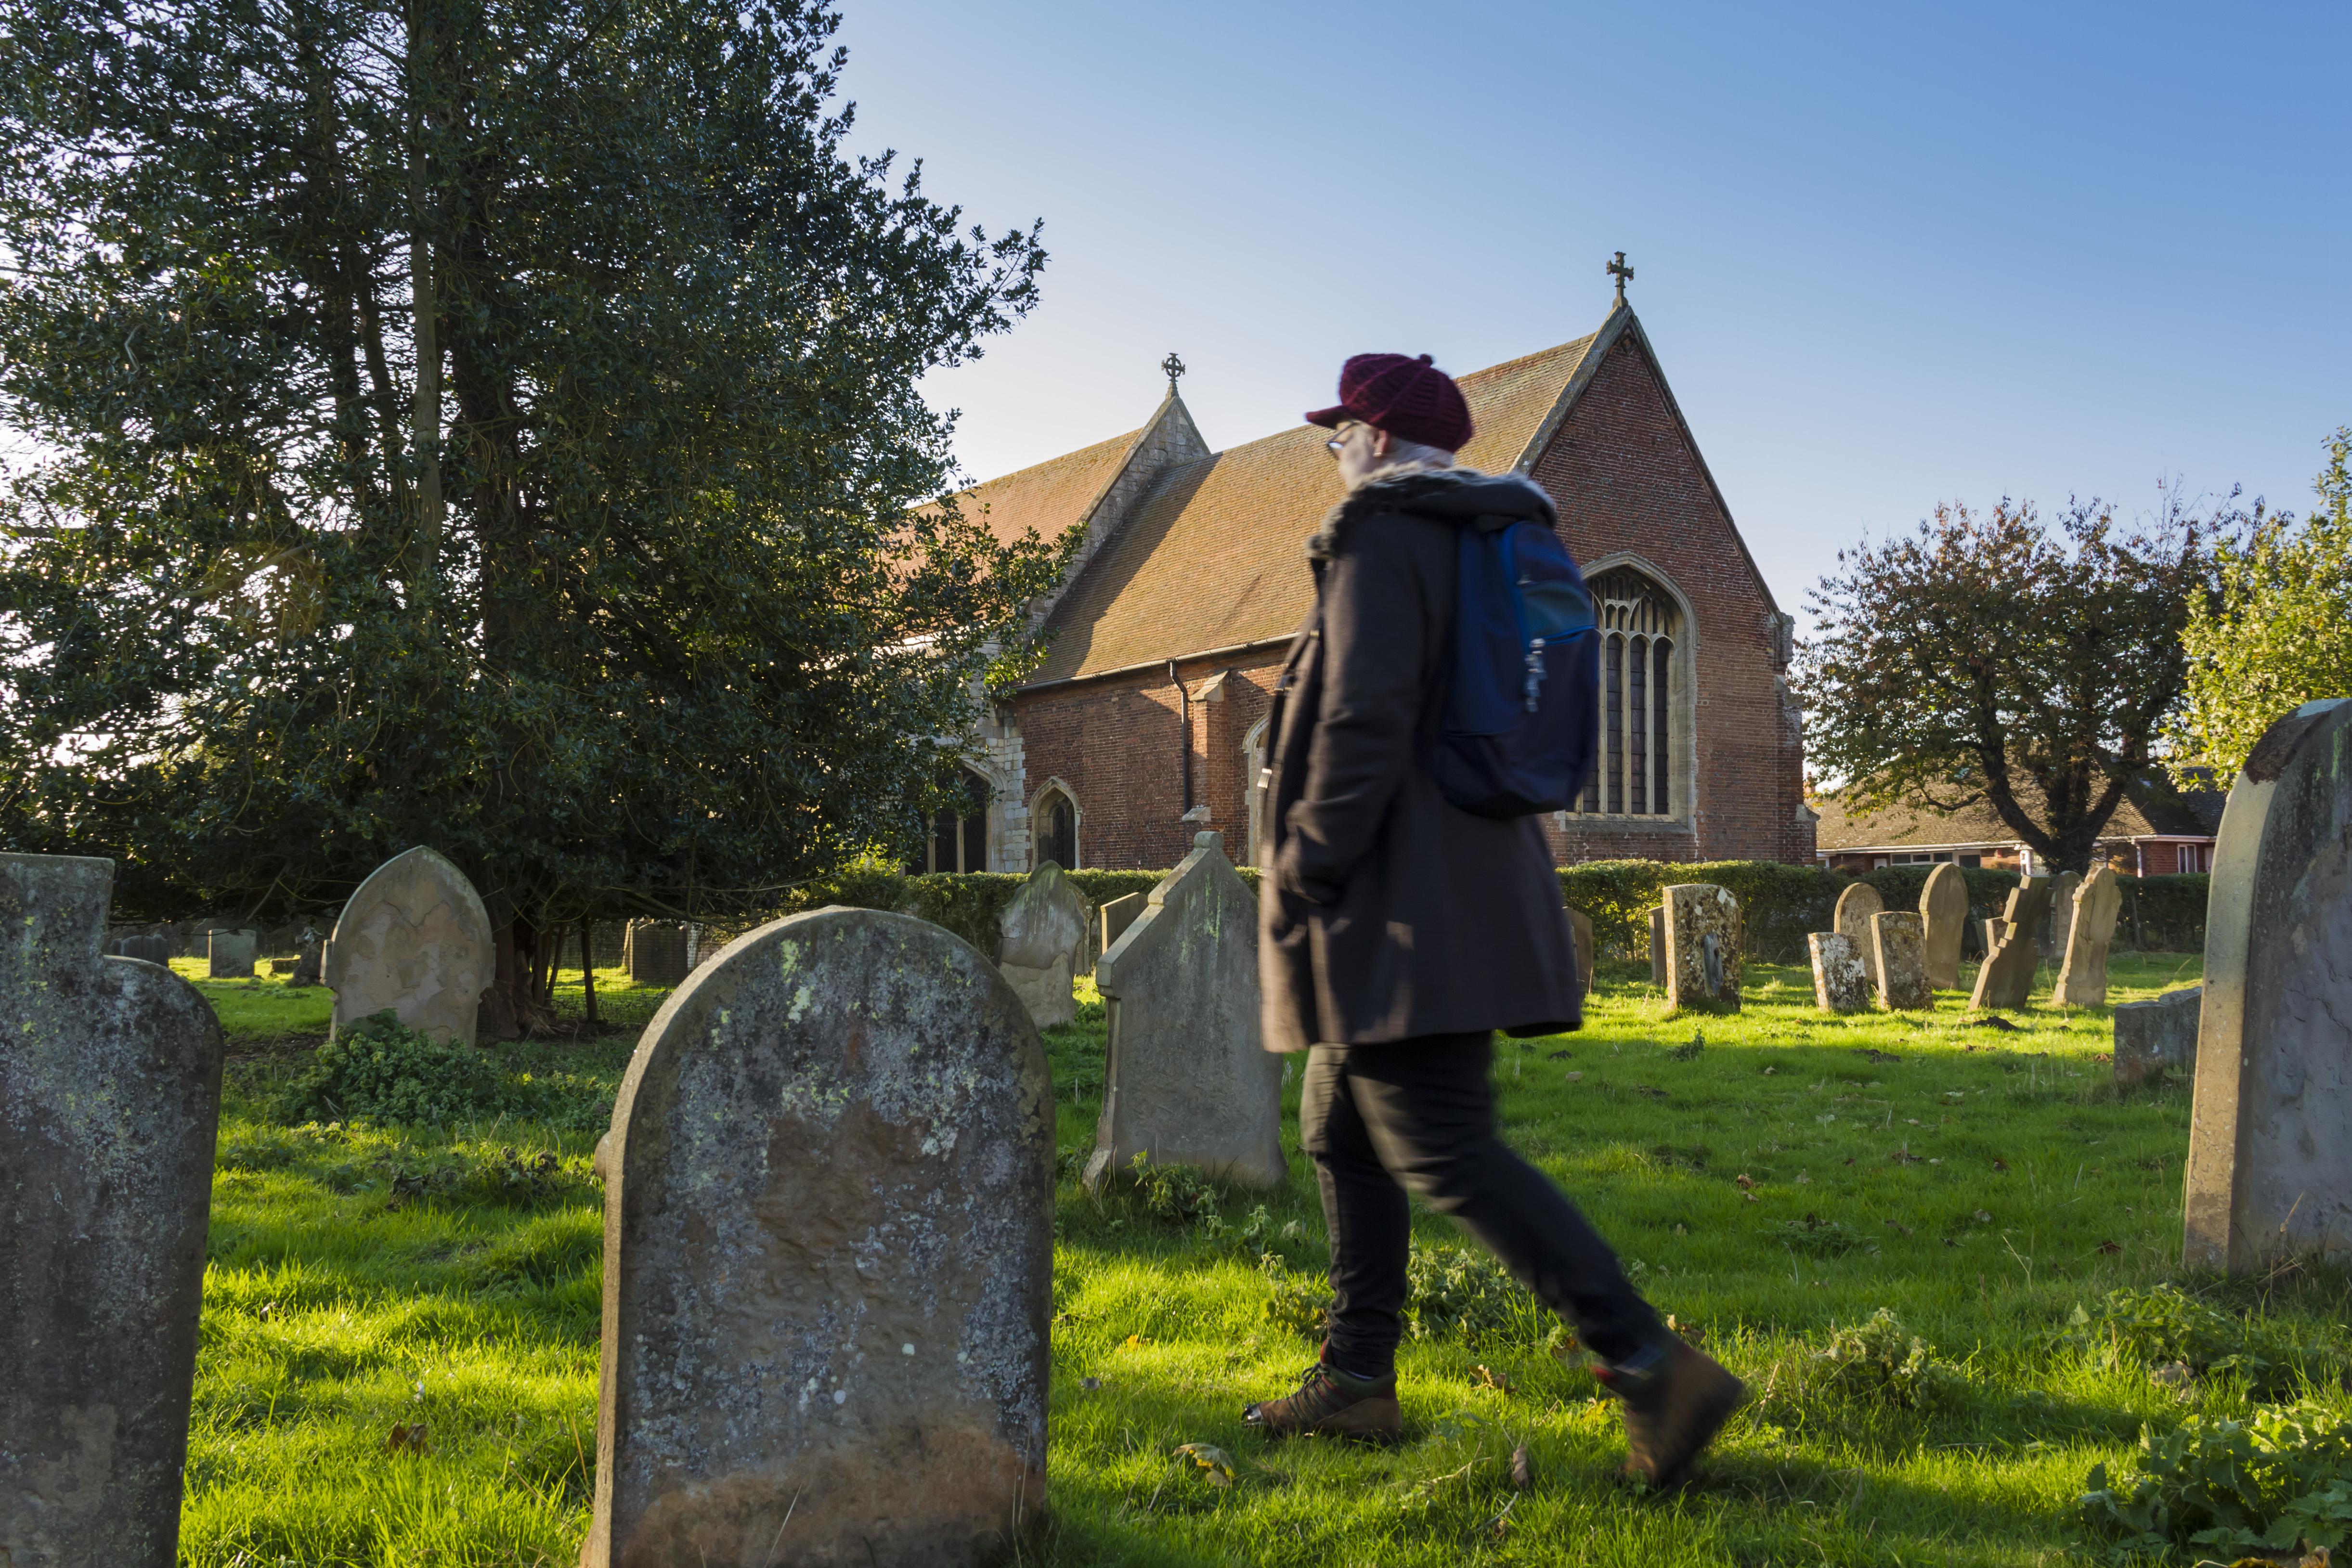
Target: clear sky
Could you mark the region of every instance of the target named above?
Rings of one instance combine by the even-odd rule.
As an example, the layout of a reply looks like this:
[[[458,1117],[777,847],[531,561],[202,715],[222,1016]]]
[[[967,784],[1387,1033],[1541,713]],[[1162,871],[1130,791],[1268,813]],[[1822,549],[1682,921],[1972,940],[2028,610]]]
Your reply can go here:
[[[1939,500],[2104,495],[2147,510],[2161,479],[2305,509],[2326,434],[2352,418],[2351,4],[1970,5],[1107,4],[845,0],[857,147],[923,158],[928,189],[993,228],[1042,216],[1050,254],[1042,306],[975,363],[933,378],[934,400],[961,411],[958,452],[971,478],[990,477],[1139,425],[1165,385],[1155,366],[1171,348],[1190,365],[1182,392],[1213,447],[1258,438],[1329,400],[1339,360],[1361,350],[1425,352],[1461,373],[1587,333],[1608,309],[1607,257],[1622,248],[1638,272],[1630,295],[1735,516],[1783,608],[1795,612],[1841,545],[1916,520]]]

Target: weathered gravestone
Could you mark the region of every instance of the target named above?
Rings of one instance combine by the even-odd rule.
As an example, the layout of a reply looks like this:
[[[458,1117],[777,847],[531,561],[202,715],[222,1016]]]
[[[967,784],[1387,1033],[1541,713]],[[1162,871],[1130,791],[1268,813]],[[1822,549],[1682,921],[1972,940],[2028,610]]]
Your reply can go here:
[[[623,966],[632,986],[651,987],[674,987],[683,982],[689,972],[688,933],[684,927],[675,923],[632,919],[624,929]]]
[[[2107,993],[2107,965],[2122,899],[2121,882],[2110,865],[2100,863],[2080,884],[2072,902],[2072,915],[2065,936],[2063,961],[2053,988],[2053,999],[2063,1005],[2087,1007],[2105,1005]]]
[[[1863,1010],[1869,1006],[1870,991],[1868,973],[1850,939],[1839,933],[1809,933],[1808,943],[1811,959],[1818,1007],[1822,1010],[1843,1014]]]
[[[1883,897],[1872,884],[1855,882],[1842,892],[1834,908],[1832,924],[1835,933],[1847,936],[1864,965],[1873,991],[1878,989],[1879,977],[1870,921],[1885,908]]]
[[[1156,1164],[1184,1164],[1240,1184],[1278,1186],[1287,1174],[1279,1134],[1283,1060],[1262,1048],[1255,897],[1225,859],[1220,834],[1204,831],[1195,835],[1195,848],[1149,894],[1144,912],[1097,964],[1097,983],[1106,1001],[1108,1029],[1103,1103],[1085,1181],[1095,1191],[1142,1153]]]
[[[1097,907],[1101,933],[1099,953],[1107,953],[1144,909],[1148,895],[1139,892],[1108,900]]]
[[[253,977],[257,939],[253,930],[215,928],[207,933],[207,977],[215,979]]]
[[[1956,989],[1969,906],[1969,897],[1965,876],[1957,863],[1944,862],[1931,870],[1920,894],[1917,909],[1923,922],[1925,963],[1929,985],[1935,988]]]
[[[1571,930],[1573,949],[1577,969],[1576,994],[1580,998],[1589,995],[1594,983],[1595,946],[1592,923],[1589,915],[1582,911],[1570,906],[1567,910]]]
[[[176,1545],[201,1300],[223,1043],[212,1009],[188,983],[147,963],[100,956],[113,866],[108,860],[0,854],[0,1561],[24,1568],[173,1568]]]
[[[1877,999],[1881,1008],[1895,1011],[1932,1009],[1933,997],[1926,977],[1924,925],[1916,911],[1881,912],[1871,918],[1871,935],[1875,962]]]
[[[952,934],[902,914],[832,907],[780,920],[739,938],[693,974],[654,1017],[632,1058],[597,1164],[606,1181],[604,1291],[594,1511],[583,1568],[846,1568],[876,1563],[943,1568],[992,1562],[1044,1506],[1052,1252],[1053,1113],[1047,1063],[1025,1009],[990,960]]]
[[[2352,1247],[2352,1057],[2346,1020],[2352,1018],[2352,701],[2308,703],[2264,732],[2231,790],[2214,847],[2185,1199],[2184,1260],[2188,1266],[2249,1271],[2289,1257],[2317,1252],[2340,1261]]]
[[[2193,1076],[2202,995],[2202,986],[2164,994],[2149,1000],[2119,1004],[2114,1010],[2113,1077],[2118,1087],[2127,1087],[2153,1080],[2159,1082],[2168,1070]]]
[[[323,976],[323,944],[313,930],[306,928],[299,941],[299,955],[289,984],[289,988],[305,988],[321,983]]]
[[[2067,870],[2053,878],[2049,915],[2037,932],[2037,948],[2045,956],[2063,959],[2071,925],[2075,896],[2083,879],[2078,873]]]
[[[468,879],[451,862],[429,848],[418,845],[385,862],[359,884],[342,910],[324,954],[324,982],[335,991],[331,1027],[338,1035],[361,1019],[389,1009],[403,1025],[442,1040],[474,1044],[481,997],[495,977],[492,932],[485,908]]]
[[[1663,904],[1650,912],[1650,944],[1651,984],[1662,989],[1665,988],[1667,970],[1667,946],[1665,933],[1665,909]]]
[[[1743,923],[1739,903],[1729,891],[1713,883],[1674,884],[1664,889],[1667,999],[1672,1009],[1738,1011],[1740,1006]]]
[[[2002,917],[1985,921],[1987,956],[1978,971],[1970,1006],[1975,1010],[2023,1009],[2029,1002],[2039,961],[2034,934],[2046,914],[2052,893],[2051,877],[2021,875],[2018,886],[2011,891]]]
[[[1029,1009],[1033,1020],[1041,1028],[1067,1024],[1077,1016],[1072,988],[1089,925],[1089,907],[1055,862],[1043,861],[1000,916],[999,968]]]

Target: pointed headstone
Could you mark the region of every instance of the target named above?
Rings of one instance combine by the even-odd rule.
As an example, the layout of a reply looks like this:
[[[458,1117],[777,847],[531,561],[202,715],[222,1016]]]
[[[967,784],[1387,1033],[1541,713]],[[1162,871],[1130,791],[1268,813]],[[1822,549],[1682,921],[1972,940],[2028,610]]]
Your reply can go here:
[[[2122,901],[2121,881],[2110,865],[2098,863],[2075,892],[2063,952],[2063,961],[2054,987],[2053,998],[2063,1005],[2086,1007],[2105,1005],[2107,996],[2107,964]]]
[[[583,1568],[898,1563],[956,1568],[995,1561],[1044,1510],[1052,1257],[1053,1109],[1047,1061],[1024,1009],[990,960],[954,935],[905,915],[831,907],[771,923],[732,942],[676,990],[646,1029],[628,1068],[598,1160],[607,1187],[595,1503]]]
[[[1738,899],[1727,888],[1706,883],[1673,884],[1664,889],[1667,1000],[1674,1010],[1739,1011],[1743,929],[1742,913]]]
[[[1809,933],[1808,936],[1818,1007],[1824,1011],[1842,1014],[1862,1011],[1869,1006],[1870,991],[1867,971],[1849,938],[1839,933]]]
[[[1076,1015],[1072,981],[1079,967],[1089,923],[1089,906],[1055,862],[1047,860],[1033,873],[1000,916],[999,967],[1041,1029],[1072,1022]]]
[[[1870,921],[1885,907],[1882,894],[1872,884],[1856,882],[1843,890],[1834,908],[1833,929],[1852,942],[1869,977],[1870,988],[1874,993],[1880,985]]]
[[[1925,962],[1929,986],[1942,989],[1956,988],[1970,901],[1964,874],[1957,863],[1946,862],[1936,865],[1928,875],[1918,902],[1918,912],[1923,921]]]
[[[254,977],[257,934],[249,929],[215,928],[207,933],[207,977],[212,979],[247,978]]]
[[[1589,996],[1594,982],[1595,946],[1592,922],[1587,913],[1570,906],[1567,911],[1571,929],[1577,971],[1576,994],[1580,998]]]
[[[2214,848],[2185,1198],[2184,1263],[2192,1267],[2250,1272],[2291,1257],[2315,1254],[2340,1263],[2352,1248],[2352,1054],[2347,1051],[2346,1019],[2352,1019],[2352,701],[2311,702],[2270,727],[2253,748],[2229,795]]]
[[[324,982],[335,991],[331,1027],[337,1035],[373,1014],[390,1009],[403,1025],[442,1040],[474,1044],[481,996],[496,975],[491,927],[484,905],[467,877],[431,848],[417,846],[390,859],[370,874],[346,901],[323,957]]]
[[[1101,939],[1097,956],[1109,950],[1145,907],[1148,894],[1141,893],[1133,893],[1104,902],[1098,908]]]
[[[2071,925],[2075,894],[2083,880],[2079,873],[2067,870],[2053,878],[2050,914],[2038,935],[2038,947],[2044,956],[2063,959]]]
[[[173,1568],[176,1546],[199,1321],[223,1051],[214,1011],[189,983],[145,961],[100,956],[113,865],[103,859],[0,854],[0,1561],[45,1568]]]
[[[1890,1011],[1927,1010],[1933,1007],[1932,992],[1927,984],[1925,962],[1923,922],[1915,911],[1893,911],[1874,915],[1871,923],[1878,1005]]]
[[[1108,1029],[1103,1103],[1085,1180],[1096,1191],[1141,1153],[1154,1163],[1190,1165],[1217,1177],[1252,1186],[1279,1186],[1287,1174],[1279,1132],[1284,1061],[1262,1047],[1255,896],[1226,861],[1219,833],[1202,831],[1192,852],[1149,894],[1145,909],[1097,963],[1097,983],[1106,1001]]]
[[[1973,1010],[2016,1010],[2028,1005],[2040,957],[2033,936],[2046,915],[2053,889],[2050,876],[2021,875],[2018,886],[2011,891],[2002,918],[1985,921],[1987,957],[1978,971],[1970,1005]]]

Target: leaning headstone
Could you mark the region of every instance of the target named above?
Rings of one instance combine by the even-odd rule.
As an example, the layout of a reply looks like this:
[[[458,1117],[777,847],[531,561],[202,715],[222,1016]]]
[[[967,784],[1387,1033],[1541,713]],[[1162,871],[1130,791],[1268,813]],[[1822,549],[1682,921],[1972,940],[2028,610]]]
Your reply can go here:
[[[1671,1009],[1739,1010],[1743,925],[1739,903],[1729,891],[1713,883],[1673,884],[1664,889],[1667,999]]]
[[[2068,871],[2060,873],[2053,879],[2050,914],[2038,934],[2038,947],[2043,956],[2063,959],[2070,930],[2075,896],[2083,879],[2077,873]]]
[[[1944,862],[1930,871],[1918,900],[1918,911],[1923,922],[1925,963],[1929,985],[1935,988],[1956,989],[1969,902],[1965,875],[1957,864]]]
[[[207,935],[207,977],[215,979],[252,977],[255,973],[257,934],[249,929],[237,930],[215,928]]]
[[[1567,911],[1571,929],[1573,949],[1577,969],[1576,993],[1580,998],[1590,995],[1594,982],[1595,948],[1592,922],[1587,913],[1570,906]]]
[[[999,967],[1040,1028],[1068,1024],[1077,1014],[1072,988],[1089,925],[1088,903],[1076,891],[1058,864],[1049,860],[1039,864],[1000,916]]]
[[[1879,912],[1870,921],[1879,1007],[1891,1011],[1926,1010],[1933,1008],[1933,995],[1927,977],[1923,921],[1915,911]]]
[[[1822,1010],[1841,1014],[1861,1011],[1869,1006],[1870,989],[1868,974],[1850,939],[1839,933],[1809,933],[1808,944],[1811,959],[1818,1008]]]
[[[1100,953],[1107,953],[1145,908],[1148,894],[1141,893],[1133,893],[1104,902],[1098,908],[1100,929]]]
[[[1875,887],[1864,883],[1855,883],[1843,889],[1835,905],[1832,925],[1835,932],[1849,938],[1864,967],[1874,993],[1880,984],[1870,921],[1885,908],[1883,897]]]
[[[583,1568],[917,1563],[952,1568],[994,1561],[1044,1511],[1053,1230],[1054,1124],[1048,1064],[1024,1008],[987,957],[947,931],[898,913],[829,907],[763,925],[728,946],[674,992],[646,1029],[628,1068],[597,1163],[606,1183],[603,1328],[594,1506]]]
[[[2270,727],[2253,748],[2230,793],[2214,846],[2185,1200],[2186,1265],[2247,1272],[2292,1257],[2317,1254],[2340,1263],[2352,1244],[2352,1067],[2347,1067],[2347,1019],[2352,1019],[2352,701],[2310,702]]]
[[[146,963],[100,956],[113,866],[103,859],[0,854],[0,1561],[27,1568],[172,1568],[176,1548],[205,1263],[223,1046],[212,1009],[188,982]]]
[[[2018,886],[2011,891],[2002,918],[1985,921],[1987,956],[1978,971],[1970,1005],[1973,1010],[2019,1009],[2028,1005],[2040,957],[2033,936],[2046,913],[2052,894],[2052,878],[2021,874]]]
[[[289,988],[304,988],[321,983],[323,971],[323,944],[316,939],[303,943],[289,983]]]
[[[1666,987],[1667,972],[1667,946],[1665,933],[1665,910],[1663,904],[1650,912],[1650,945],[1651,983],[1662,990]]]
[[[481,901],[468,879],[451,862],[429,848],[418,845],[379,865],[354,891],[337,921],[323,959],[323,981],[335,991],[331,1030],[338,1035],[362,1019],[389,1009],[407,1027],[446,1040],[474,1044],[482,995],[495,976],[492,929]]]
[[[2119,1004],[2114,1009],[2113,1078],[2119,1088],[2161,1079],[2168,1070],[2193,1077],[2203,987],[2166,993],[2153,999]]]
[[[2063,962],[2054,985],[2053,999],[2063,1005],[2087,1007],[2105,1005],[2106,1000],[2108,959],[2122,900],[2121,881],[2109,864],[2097,864],[2076,891],[2065,940]]]
[[[624,967],[632,987],[674,987],[683,982],[689,972],[687,930],[675,923],[635,919],[625,925],[624,939]]]
[[[1095,1191],[1142,1153],[1156,1164],[1183,1164],[1238,1183],[1279,1186],[1287,1175],[1279,1133],[1284,1061],[1262,1048],[1255,898],[1224,857],[1221,834],[1202,831],[1192,852],[1149,894],[1145,909],[1097,964],[1097,983],[1106,1001],[1108,1029],[1103,1103],[1085,1181]]]

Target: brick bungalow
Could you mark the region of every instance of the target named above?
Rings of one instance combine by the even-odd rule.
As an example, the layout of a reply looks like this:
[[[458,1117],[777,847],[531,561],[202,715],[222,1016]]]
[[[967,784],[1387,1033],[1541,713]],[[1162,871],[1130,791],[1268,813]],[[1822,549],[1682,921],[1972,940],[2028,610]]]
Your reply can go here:
[[[1830,868],[1858,872],[1896,865],[1947,862],[2032,873],[2036,857],[1987,802],[1948,813],[1900,807],[1868,814],[1851,813],[1833,795],[1814,800],[1820,818],[1817,831],[1819,862]],[[2095,844],[2095,852],[2120,873],[2147,876],[2210,871],[2216,831],[2226,793],[2219,789],[2181,791],[2161,777],[2154,776],[2126,793]],[[2019,787],[2021,804],[2039,820],[2042,802],[2029,780]]]
[[[1000,693],[968,758],[971,811],[936,821],[925,864],[934,869],[1027,872],[1042,858],[1091,869],[1171,866],[1202,827],[1221,830],[1236,858],[1256,854],[1259,773],[1271,685],[1313,592],[1302,545],[1341,491],[1320,430],[1302,425],[1221,453],[1210,450],[1171,379],[1169,393],[1140,429],[972,488],[961,504],[1003,538],[1087,530],[1063,585],[1036,608],[1051,643],[1047,659],[1025,684]],[[1478,431],[1459,459],[1473,468],[1528,474],[1559,502],[1563,536],[1593,587],[1605,633],[1600,771],[1579,808],[1547,820],[1558,860],[1757,858],[1808,864],[1815,859],[1814,816],[1804,802],[1801,717],[1785,681],[1792,626],[1755,567],[1633,312],[1621,300],[1594,334],[1460,378]]]

